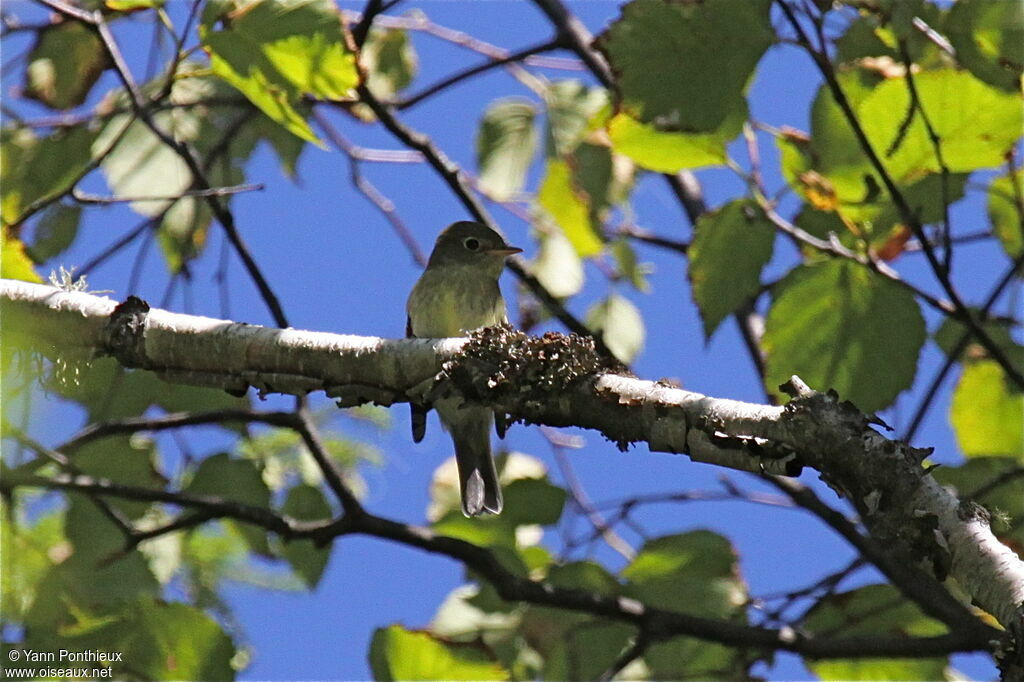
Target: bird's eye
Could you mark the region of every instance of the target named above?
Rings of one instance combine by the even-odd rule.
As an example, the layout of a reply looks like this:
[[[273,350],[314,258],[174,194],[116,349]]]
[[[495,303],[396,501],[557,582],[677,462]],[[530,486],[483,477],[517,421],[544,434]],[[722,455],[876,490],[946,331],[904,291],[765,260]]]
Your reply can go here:
[[[463,246],[470,251],[477,251],[480,246],[480,242],[475,238],[470,237],[463,240]]]

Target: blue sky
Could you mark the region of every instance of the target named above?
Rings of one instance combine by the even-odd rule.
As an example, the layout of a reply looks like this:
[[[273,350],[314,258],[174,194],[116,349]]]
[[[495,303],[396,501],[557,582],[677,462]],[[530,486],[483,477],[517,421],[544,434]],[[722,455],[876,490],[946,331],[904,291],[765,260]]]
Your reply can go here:
[[[237,196],[232,203],[237,223],[295,328],[392,337],[404,335],[404,302],[420,271],[381,215],[349,183],[346,157],[309,146],[299,162],[298,182],[283,181],[274,153],[262,147],[247,168],[247,181],[267,183],[267,190]],[[315,593],[270,592],[243,585],[228,587],[226,594],[255,652],[252,664],[242,676],[251,679],[367,678],[367,647],[374,628],[396,622],[412,627],[425,626],[449,590],[464,582],[461,567],[454,562],[376,540],[354,537],[335,544],[326,576]],[[675,377],[687,388],[715,396],[761,402],[764,395],[731,319],[706,345],[686,281],[686,262],[675,255],[638,244],[641,259],[652,264],[651,293],[645,295],[621,285],[618,290],[642,309],[648,342],[633,368],[641,377]],[[844,565],[852,556],[848,548],[807,513],[737,502],[699,502],[648,507],[639,517],[653,534],[708,528],[724,533],[736,544],[743,575],[754,595],[799,588]],[[592,500],[603,501],[652,492],[719,489],[722,475],[746,489],[769,491],[752,478],[639,447],[623,454],[594,434],[582,432],[587,445],[568,456]],[[414,523],[423,522],[432,472],[451,451],[433,416],[425,443],[413,444],[408,436],[405,407],[394,409],[394,428],[382,434],[346,420],[337,424],[346,434],[372,441],[384,454],[383,467],[364,469],[369,491],[365,502],[373,512]],[[495,98],[516,95],[536,102],[538,98],[501,70],[493,70],[401,114],[405,122],[429,135],[455,162],[473,171],[476,126],[485,107]],[[513,51],[551,35],[543,15],[525,0],[438,0],[403,4],[421,8],[431,20]],[[426,165],[367,164],[362,170],[393,202],[425,251],[445,224],[467,217],[457,200]],[[752,116],[764,123],[808,129],[809,103],[821,81],[809,60],[792,47],[776,45],[761,62],[750,96]],[[160,305],[169,278],[155,248],[151,249],[137,290],[125,290],[138,251],[136,245],[90,274],[90,285],[120,299],[132,292]],[[657,233],[687,240],[691,228],[660,177],[644,176],[633,193],[638,224]],[[126,206],[88,210],[77,244],[61,258],[65,265],[81,264],[140,220]],[[193,268],[194,293],[188,298],[179,290],[166,304],[171,310],[222,317],[213,281],[222,249],[222,235],[213,227],[209,246]],[[412,35],[421,65],[412,92],[483,57],[427,35]],[[967,245],[958,253],[958,285],[970,301],[991,286],[991,245]],[[269,325],[273,322],[233,256],[229,270],[230,315],[233,320]],[[936,447],[936,461],[955,464],[959,456],[945,420],[951,381],[914,442]],[[371,148],[400,149],[384,129],[334,115],[330,116],[351,141]],[[561,481],[550,447],[534,428],[515,426],[503,445],[541,458]],[[727,170],[698,171],[709,206],[743,194],[742,182]],[[81,427],[81,414],[46,404],[39,417],[51,445]],[[595,34],[617,16],[619,3],[591,0],[568,4]],[[144,64],[151,32],[127,22],[116,28],[130,65]],[[954,224],[964,232],[981,227],[983,198],[975,191],[953,209]],[[588,266],[586,289],[568,306],[579,316],[610,287],[596,267]],[[490,207],[511,241],[534,254],[528,226],[500,207]],[[895,264],[910,279],[934,289],[921,257],[909,253]],[[759,138],[768,187],[781,188],[774,145],[764,134]],[[795,657],[781,654],[773,671],[758,671],[776,680],[808,675]],[[973,676],[992,677],[995,669],[981,656],[960,656],[954,665]],[[794,263],[793,252],[779,240],[766,279],[780,275]],[[911,392],[883,415],[890,424],[903,425],[916,403]],[[189,442],[193,452],[212,452],[225,442],[213,432],[201,431]],[[916,388],[930,379],[940,355],[931,344],[919,364]],[[5,11],[37,19],[42,12],[26,3],[6,2]],[[603,546],[595,555],[616,570],[623,560]],[[541,70],[548,78],[587,78],[583,72]],[[108,192],[98,173],[82,186],[87,191]],[[21,51],[16,35],[5,48],[5,60]],[[169,0],[172,15],[180,19],[185,3]],[[514,298],[516,284],[510,278],[502,282],[507,297]],[[529,187],[535,190],[542,166],[533,165]],[[272,397],[264,407],[289,406],[291,401]],[[11,102],[30,115],[40,115],[38,107]],[[747,160],[742,144],[731,147],[737,160]],[[114,86],[108,74],[95,92]],[[160,436],[160,444],[173,451],[173,439]],[[344,9],[358,10],[363,3],[341,2]],[[818,485],[826,501],[835,497]],[[937,321],[925,310],[932,330]]]

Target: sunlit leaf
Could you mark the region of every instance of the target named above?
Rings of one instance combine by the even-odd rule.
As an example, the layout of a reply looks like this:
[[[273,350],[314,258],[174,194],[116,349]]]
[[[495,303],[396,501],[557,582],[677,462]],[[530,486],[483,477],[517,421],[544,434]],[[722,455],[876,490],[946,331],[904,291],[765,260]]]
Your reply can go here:
[[[1014,175],[999,176],[991,181],[988,192],[987,210],[993,233],[997,236],[1005,252],[1012,258],[1019,256],[1024,250],[1024,197],[1024,171],[1018,170]]]
[[[192,479],[183,492],[194,495],[219,497],[261,508],[269,508],[270,492],[255,465],[249,460],[233,459],[226,453],[219,453],[202,460]],[[248,524],[239,522],[238,527],[254,551],[264,554],[270,554],[264,529]]]
[[[515,99],[505,99],[492,103],[484,114],[476,137],[477,161],[480,174],[479,181],[481,188],[488,194],[500,201],[507,200],[519,193],[524,186],[526,174],[536,149],[537,135],[534,123],[536,112],[530,103]]]
[[[688,253],[690,261],[689,276],[693,296],[701,314],[706,338],[710,337],[724,318],[757,294],[760,284],[760,272],[771,258],[774,239],[774,228],[757,205],[750,200],[736,200],[714,212],[703,215],[696,224],[694,237]]]
[[[851,399],[861,410],[874,411],[889,405],[900,392],[912,384],[920,351],[925,338],[924,320],[912,293],[856,263],[838,259],[811,265],[798,266],[776,287],[774,300],[767,316],[763,345],[767,354],[765,387],[773,391],[795,373],[816,390],[835,389],[843,399]]]
[[[636,306],[626,298],[613,293],[587,310],[586,321],[588,328],[599,334],[604,343],[617,359],[626,364],[631,363],[643,348],[645,340],[645,327],[642,316]]]
[[[5,578],[0,583],[0,606],[6,622],[20,622],[34,598],[40,582],[53,563],[68,552],[64,538],[63,527],[64,514],[57,510],[45,513],[30,522],[26,519],[13,520],[11,516],[17,512],[12,505],[2,505],[0,509],[4,530],[0,535],[0,570]]]
[[[966,72],[949,69],[918,73],[914,78],[920,102],[941,142],[942,154],[947,168],[955,173],[1002,165],[1007,152],[1019,138],[1024,124],[1024,114],[1019,95],[1004,92],[987,85]],[[879,84],[858,107],[858,117],[868,138],[881,156],[889,173],[899,181],[915,178],[927,172],[939,172],[941,168],[921,115],[916,115],[901,137],[901,124],[911,104],[911,95],[905,78],[891,78]]]
[[[302,139],[321,144],[297,108],[303,96],[307,95],[321,99],[351,99],[359,80],[354,56],[347,47],[338,10],[330,0],[261,0],[241,6],[225,15],[227,27],[218,31],[212,30],[212,17],[205,16],[201,38],[209,54],[212,71],[235,87],[268,116]]]
[[[70,191],[72,184],[85,169],[92,159],[91,147],[95,134],[83,126],[58,130],[46,138],[38,139],[28,130],[6,130],[2,133],[4,162],[2,172],[2,199],[3,221],[8,224],[14,224],[29,206],[38,200],[55,197]]]
[[[1009,455],[1017,457],[1024,461],[1024,393],[1011,387],[1003,369],[993,359],[966,363],[953,395],[949,415],[961,452],[967,456],[992,455]]]
[[[649,170],[671,173],[685,169],[724,164],[726,159],[726,145],[740,133],[747,111],[745,102],[741,101],[716,130],[701,133],[669,132],[660,131],[654,125],[641,123],[627,114],[617,114],[608,122],[608,130],[614,150],[630,158],[640,166]]]
[[[443,641],[425,632],[410,631],[397,624],[386,628],[377,628],[372,638],[369,655],[370,666],[375,678],[383,682],[402,680],[506,680],[510,678],[509,673],[483,648],[474,644],[456,644]]]
[[[585,258],[595,255],[601,251],[603,243],[596,231],[591,219],[590,207],[585,197],[573,186],[571,169],[565,161],[552,159],[548,161],[546,175],[537,194],[538,204],[553,221],[560,228],[581,258]]]
[[[714,131],[732,114],[743,107],[743,91],[761,56],[771,43],[774,35],[769,19],[770,1],[707,0],[697,3],[660,0],[636,0],[625,5],[621,17],[597,40],[597,45],[607,56],[615,73],[621,109],[643,123],[654,123],[659,130],[692,133]]]
[[[530,271],[546,289],[550,293],[557,298],[567,298],[579,292],[583,285],[585,277],[582,262],[574,247],[560,230],[543,231],[538,235],[539,247],[536,258],[530,265]]]
[[[27,96],[55,109],[64,110],[73,108],[83,103],[94,85],[109,62],[104,46],[96,32],[79,21],[68,20],[48,26],[37,34],[37,40],[28,57],[25,92]]]
[[[35,271],[33,262],[26,253],[25,245],[18,238],[11,235],[9,230],[2,229],[2,255],[0,255],[0,274],[3,278],[42,283],[44,279]]]

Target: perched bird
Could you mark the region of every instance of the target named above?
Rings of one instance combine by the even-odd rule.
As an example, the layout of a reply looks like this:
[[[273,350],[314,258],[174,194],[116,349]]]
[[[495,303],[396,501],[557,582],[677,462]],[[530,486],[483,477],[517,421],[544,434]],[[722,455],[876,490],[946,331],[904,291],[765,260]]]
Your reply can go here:
[[[407,304],[407,337],[436,338],[462,336],[467,332],[506,321],[506,307],[498,283],[506,258],[523,250],[508,245],[500,234],[479,222],[460,221],[449,226],[438,236],[426,268],[410,293]],[[490,430],[494,420],[494,412],[487,407],[465,405],[458,399],[440,399],[434,404],[443,425],[452,437],[459,474],[462,508],[465,515],[474,516],[487,512],[498,514],[502,508],[502,495],[491,453]],[[413,405],[413,440],[422,440],[425,424],[425,408]]]

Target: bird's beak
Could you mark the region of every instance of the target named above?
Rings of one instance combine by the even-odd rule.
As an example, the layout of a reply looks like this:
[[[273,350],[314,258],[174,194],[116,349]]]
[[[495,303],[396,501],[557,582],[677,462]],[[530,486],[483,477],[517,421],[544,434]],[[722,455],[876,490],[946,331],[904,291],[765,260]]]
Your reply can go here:
[[[506,257],[512,255],[520,253],[524,250],[523,249],[516,247],[507,246],[506,248],[496,249],[491,249],[486,252],[493,255],[498,255]]]

